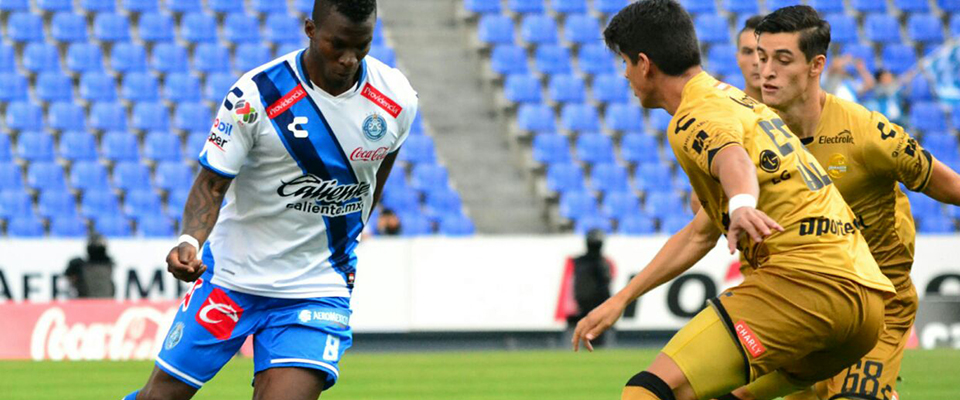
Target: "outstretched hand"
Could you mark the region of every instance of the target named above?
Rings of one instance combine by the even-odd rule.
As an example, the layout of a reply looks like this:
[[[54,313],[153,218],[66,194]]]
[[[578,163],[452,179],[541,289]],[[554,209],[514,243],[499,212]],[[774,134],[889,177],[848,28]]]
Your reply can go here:
[[[742,234],[748,235],[754,242],[759,243],[772,234],[774,230],[781,232],[785,229],[763,212],[753,207],[739,207],[731,214],[729,227],[727,235],[728,247],[731,254],[735,253],[739,239]]]
[[[578,352],[581,339],[588,351],[593,351],[593,347],[591,341],[595,339],[608,329],[621,317],[626,305],[617,298],[615,297],[609,299],[588,313],[587,316],[579,321],[575,329],[572,340],[573,350]]]
[[[168,271],[174,275],[177,279],[187,282],[192,282],[199,278],[205,272],[207,268],[197,256],[197,249],[189,243],[182,243],[170,250],[167,259]]]

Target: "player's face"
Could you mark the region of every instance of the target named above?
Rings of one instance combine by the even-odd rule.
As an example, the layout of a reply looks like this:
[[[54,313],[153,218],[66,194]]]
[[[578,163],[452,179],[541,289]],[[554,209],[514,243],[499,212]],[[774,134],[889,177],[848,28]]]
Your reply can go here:
[[[313,64],[318,65],[322,75],[321,79],[328,88],[342,92],[354,84],[356,75],[363,59],[369,52],[376,20],[376,15],[372,14],[367,20],[360,23],[353,22],[333,8],[321,22],[315,22],[308,19],[305,30],[310,40],[311,52],[307,53],[313,57]]]
[[[759,88],[761,84],[761,79],[758,61],[756,52],[757,42],[754,30],[749,29],[739,34],[737,56],[737,62],[746,83],[747,87]]]
[[[817,80],[823,66],[824,56],[818,56],[809,62],[799,48],[799,33],[778,33],[772,34],[766,33],[759,36],[757,43],[758,60],[762,79],[761,90],[763,103],[772,107],[782,109],[803,97],[811,83],[819,84]]]
[[[645,77],[647,59],[642,57],[635,63],[628,57],[621,53],[620,55],[624,62],[625,66],[624,76],[630,83],[631,88],[634,94],[640,101],[641,105],[648,108],[653,107],[649,100],[649,92],[646,88],[648,80]]]

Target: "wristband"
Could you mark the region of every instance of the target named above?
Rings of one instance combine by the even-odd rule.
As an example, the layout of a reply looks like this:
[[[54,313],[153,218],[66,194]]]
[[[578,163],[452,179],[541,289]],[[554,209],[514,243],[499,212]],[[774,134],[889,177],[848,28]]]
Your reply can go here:
[[[183,243],[187,243],[193,246],[198,252],[200,246],[199,241],[195,238],[190,235],[186,234],[179,236],[178,242],[178,246]]]
[[[729,200],[728,205],[729,215],[732,215],[736,209],[743,207],[747,207],[756,208],[757,203],[757,199],[751,195],[745,193],[743,194],[736,195]]]

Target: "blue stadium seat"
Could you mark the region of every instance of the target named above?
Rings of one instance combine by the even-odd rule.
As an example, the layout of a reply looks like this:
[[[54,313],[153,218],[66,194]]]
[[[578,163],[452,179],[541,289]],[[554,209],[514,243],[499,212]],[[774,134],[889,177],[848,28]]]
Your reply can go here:
[[[10,103],[6,111],[6,127],[11,130],[20,131],[29,130],[38,131],[44,129],[43,116],[43,112],[39,105],[28,102],[15,102]]]
[[[82,108],[77,104],[70,102],[58,102],[50,105],[48,112],[48,122],[47,127],[51,129],[62,131],[77,129],[86,129],[86,117]]]
[[[930,11],[929,1],[925,0],[894,0],[894,6],[903,12],[910,13],[925,13]]]
[[[713,73],[722,76],[741,74],[736,57],[737,50],[735,46],[731,44],[719,44],[710,47],[707,53],[708,66]]]
[[[656,232],[654,221],[653,219],[646,215],[640,214],[634,214],[632,215],[626,215],[618,221],[618,232],[625,235],[649,235]]]
[[[28,43],[23,51],[23,57],[22,61],[24,68],[31,72],[37,73],[51,71],[49,72],[60,71],[60,57],[57,48],[53,45],[41,42]]]
[[[921,74],[919,74],[912,79],[908,85],[908,100],[912,103],[933,100],[933,92],[926,77]]]
[[[68,70],[78,73],[95,72],[103,71],[103,55],[99,46],[89,43],[72,43],[68,49],[66,59],[66,66]]]
[[[574,232],[579,235],[583,235],[592,230],[600,230],[606,233],[612,233],[612,223],[609,218],[601,215],[588,215],[576,220],[574,224]]]
[[[644,133],[637,132],[624,135],[621,139],[620,149],[621,153],[621,159],[626,162],[634,164],[638,164],[659,163],[660,161],[657,150],[659,148],[656,137]]]
[[[208,106],[200,102],[186,102],[177,105],[174,115],[174,121],[173,125],[175,129],[186,131],[202,131],[210,127],[213,119],[213,114]]]
[[[50,219],[50,235],[54,237],[67,238],[82,238],[87,236],[87,226],[83,219],[78,216],[62,216],[60,217],[55,217]]]
[[[730,42],[729,24],[726,18],[722,16],[714,14],[699,15],[695,20],[695,26],[699,40],[704,43],[726,43]]]
[[[937,102],[920,102],[913,105],[910,112],[910,120],[914,128],[918,129],[925,132],[939,132],[947,130],[947,117]]]
[[[411,190],[407,190],[403,191],[384,191],[384,206],[393,210],[399,213],[419,212],[420,206],[420,196],[418,192]]]
[[[96,102],[111,102],[117,100],[117,85],[115,79],[111,76],[103,72],[89,72],[82,75],[80,79],[79,92],[79,97],[84,100]]]
[[[937,3],[940,9],[946,12],[951,13],[956,13],[960,12],[960,0],[937,0]]]
[[[873,49],[870,45],[850,44],[843,46],[842,55],[850,55],[855,58],[858,58],[864,61],[867,69],[872,72],[876,72],[876,57]]]
[[[899,75],[911,69],[917,62],[916,52],[913,46],[900,44],[890,44],[883,47],[881,54],[884,66],[894,74]]]
[[[96,161],[82,161],[72,164],[70,176],[70,184],[73,188],[81,190],[101,189],[105,189],[109,187],[107,172],[103,165]]]
[[[581,167],[573,163],[556,163],[548,166],[546,176],[546,182],[547,188],[551,191],[560,193],[575,190],[580,190],[584,188],[584,175]]]
[[[303,43],[306,39],[303,32],[302,21],[285,14],[272,14],[268,16],[265,24],[266,30],[266,39],[272,43],[281,44],[287,43],[298,44]]]
[[[395,52],[391,47],[385,46],[372,46],[368,54],[370,56],[374,58],[379,60],[385,64],[392,67],[396,67],[396,56]]]
[[[187,165],[179,162],[162,162],[157,165],[155,173],[155,184],[157,188],[169,190],[188,187],[193,183],[194,174]]]
[[[28,12],[16,12],[8,16],[6,36],[11,40],[15,42],[39,42],[44,40],[43,21],[39,15]]]
[[[19,134],[18,139],[17,153],[19,157],[25,160],[33,162],[40,161],[53,161],[55,157],[54,146],[54,138],[49,134],[44,132],[34,131],[24,131]]]
[[[30,214],[31,215],[21,215],[13,217],[8,224],[7,232],[9,236],[13,237],[28,238],[35,238],[44,237],[45,231],[42,221],[34,215]]]
[[[125,100],[134,101],[156,101],[159,97],[159,84],[157,78],[149,73],[144,73],[136,72],[126,74],[121,85],[121,98]]]
[[[601,29],[599,23],[595,17],[584,14],[574,14],[567,16],[564,25],[564,39],[568,42],[581,44],[592,43],[596,43],[602,40]]]
[[[176,135],[160,131],[148,133],[145,137],[144,142],[144,155],[147,159],[155,161],[179,161],[182,159],[180,138]]]
[[[472,13],[483,14],[501,14],[501,5],[499,1],[479,0],[464,0],[464,6],[465,10]],[[312,5],[312,1],[308,1]]]
[[[131,43],[117,43],[113,48],[112,53],[110,57],[111,61],[111,67],[114,71],[122,73],[143,72],[147,70],[147,63],[146,50],[142,45]]]
[[[591,88],[593,100],[603,103],[626,103],[630,101],[632,94],[628,81],[620,75],[612,74],[595,75]]]
[[[681,213],[685,206],[683,198],[675,193],[669,192],[655,192],[647,195],[645,201],[644,210],[650,214],[661,218],[668,215]]]
[[[73,82],[69,77],[60,72],[46,72],[38,74],[35,89],[38,99],[44,102],[69,101],[73,101]]]
[[[422,135],[412,135],[407,138],[403,145],[403,151],[400,152],[399,156],[403,161],[410,162],[417,164],[421,163],[425,163],[429,164],[436,163],[436,158],[435,145],[433,140],[430,136]]]
[[[175,38],[175,25],[172,18],[167,14],[163,13],[151,12],[141,14],[139,18],[138,27],[139,36],[141,40],[154,43],[163,42],[172,42]],[[181,0],[178,3],[186,3]],[[172,3],[171,7],[177,3]],[[193,1],[200,1],[198,0],[190,0]]]
[[[634,175],[635,185],[637,188],[645,192],[662,192],[667,184],[671,179],[671,174],[669,169],[664,163],[645,163],[639,165]]]
[[[596,43],[594,44],[586,44],[579,49],[578,56],[578,70],[589,75],[610,74],[616,73],[616,68],[614,62],[614,54],[607,49],[603,44]]]
[[[60,156],[66,159],[74,162],[81,161],[94,161],[98,159],[98,155],[96,139],[92,134],[82,130],[68,131],[61,134],[59,152]]]
[[[539,14],[531,14],[525,16],[521,24],[521,39],[526,43],[535,45],[554,44],[558,42],[558,28],[555,19],[551,16]]]
[[[214,43],[218,40],[217,31],[217,21],[213,16],[202,12],[196,13],[188,13],[183,16],[180,25],[180,34],[183,39],[192,43]],[[232,1],[231,9],[235,8],[237,3]]]
[[[202,73],[225,72],[230,72],[232,69],[229,50],[219,44],[211,43],[201,43],[195,47],[192,58],[193,62],[193,69]]]
[[[491,67],[493,71],[501,75],[524,74],[529,71],[526,50],[518,46],[510,44],[496,46],[492,51],[491,56]]]
[[[960,129],[960,104],[958,104],[953,107],[951,114],[952,116],[952,123],[955,128]]]
[[[173,42],[167,43],[157,43],[153,49],[153,55],[151,61],[151,68],[156,71],[164,74],[168,73],[183,72],[189,71],[189,58],[186,49],[182,46]]]
[[[551,5],[550,7],[555,13],[568,14],[585,13],[589,11],[586,0],[551,0]]]
[[[139,188],[132,188],[126,192],[124,200],[124,212],[135,220],[139,220],[143,217],[150,215],[162,215],[162,204],[159,196],[148,184]]]
[[[508,5],[508,10],[517,13],[542,13],[546,11],[544,0],[509,0]]]
[[[272,54],[269,48],[262,44],[256,43],[237,47],[235,51],[234,63],[234,67],[241,71],[245,72],[253,69],[272,60]]]
[[[866,16],[864,23],[864,30],[868,40],[879,43],[898,43],[902,41],[900,33],[898,21],[892,16],[884,14],[871,14]],[[872,4],[885,4],[885,2],[880,2],[873,0],[864,0],[865,3]]]
[[[552,102],[559,103],[581,103],[585,101],[586,97],[586,90],[584,80],[578,76],[570,74],[560,74],[551,76],[548,86],[548,97]]]
[[[0,102],[5,102],[27,100],[28,98],[28,83],[26,78],[15,72],[9,73],[0,73]]]
[[[6,44],[0,43],[0,73],[7,73],[16,72],[17,67],[16,62],[16,53],[13,47]]]
[[[29,0],[0,0],[0,11],[4,12],[23,11],[27,11],[30,9]]]
[[[949,24],[949,32],[953,37],[960,36],[960,12],[956,12],[950,19]],[[957,0],[957,3],[960,3],[960,0]]]
[[[76,200],[73,194],[66,190],[45,190],[40,193],[38,201],[38,214],[45,218],[52,218],[64,216],[77,216],[77,209]]]
[[[519,129],[523,131],[534,132],[552,132],[556,131],[556,125],[555,114],[551,108],[542,104],[524,104],[519,107],[517,115],[517,121]]]
[[[853,10],[857,12],[864,13],[874,13],[883,14],[887,13],[886,2],[884,1],[866,0],[851,0],[850,3]]]
[[[126,16],[114,13],[98,13],[95,17],[93,25],[94,37],[99,40],[105,42],[126,42],[131,39],[130,30],[130,23]]]
[[[949,134],[925,134],[922,143],[923,147],[935,156],[944,155],[949,159],[956,159],[960,153],[958,150],[958,143],[956,138]]]
[[[760,13],[760,8],[757,0],[723,0],[723,8],[732,13],[742,15],[754,15]],[[736,27],[738,31],[743,26],[741,25]]]
[[[427,217],[415,212],[409,213],[399,213],[398,215],[401,225],[401,236],[416,236],[429,235],[433,233],[433,224]]]
[[[89,218],[94,218],[98,219],[103,216],[115,214],[120,212],[120,205],[117,196],[109,189],[92,189],[84,192],[81,197],[80,206],[80,212],[82,216]]]
[[[286,43],[278,45],[274,56],[275,58],[279,58],[281,56],[294,52],[298,52],[304,49],[305,46],[297,43]]]
[[[629,0],[593,0],[593,9],[598,12],[604,14],[614,14],[618,12],[629,4]]]
[[[514,24],[512,19],[502,15],[488,14],[481,17],[478,24],[478,37],[481,42],[489,45],[496,44],[510,44],[514,43]]]
[[[446,168],[438,165],[424,164],[418,164],[412,169],[410,186],[415,189],[421,191],[431,191],[448,187],[448,174]]]
[[[578,160],[589,164],[610,163],[615,161],[614,147],[612,141],[609,136],[597,133],[586,133],[578,136],[575,142],[575,146]]]
[[[631,191],[626,190],[622,191],[612,191],[605,193],[601,205],[601,207],[605,215],[616,218],[621,218],[630,215],[638,214],[642,212],[640,207],[639,198]]]
[[[252,9],[257,12],[263,14],[273,14],[275,13],[284,14],[288,13],[287,5],[287,1],[265,0],[252,0]]]
[[[158,238],[174,236],[173,224],[170,218],[162,215],[146,215],[138,219],[137,226],[137,231],[140,236]]]
[[[152,130],[169,130],[169,111],[165,105],[160,102],[152,101],[138,102],[134,105],[132,115],[132,128],[143,131]]]
[[[685,215],[670,215],[661,219],[661,227],[660,231],[667,234],[674,234],[678,232],[682,229],[689,224],[692,219],[691,216]]]
[[[567,48],[557,45],[540,45],[535,51],[534,59],[535,70],[541,73],[550,75],[555,74],[566,74],[572,72],[570,52]]]
[[[859,35],[856,20],[851,16],[843,14],[831,14],[823,18],[830,23],[831,31],[831,41],[842,44],[859,43]],[[842,3],[830,0],[826,2],[833,4],[839,4],[842,8]]]
[[[955,225],[953,220],[939,216],[933,216],[929,217],[923,218],[919,221],[919,232],[929,234],[944,234],[953,233]]]
[[[745,81],[742,75],[738,74],[731,74],[724,77],[722,81],[728,84],[741,90],[745,90]]]
[[[159,7],[158,4],[158,0],[122,0],[122,6],[125,10],[136,13],[151,12],[157,11]]]
[[[561,125],[562,129],[574,132],[596,131],[600,131],[600,121],[595,107],[588,104],[565,104],[561,110]]]
[[[130,220],[124,216],[113,214],[97,216],[93,221],[94,230],[107,238],[125,238],[131,236]]]
[[[419,135],[425,133],[425,132],[421,116],[422,115],[418,112],[415,116],[410,128],[410,135]]]
[[[58,12],[52,18],[50,28],[51,35],[54,40],[61,42],[83,42],[87,41],[87,26],[86,21],[81,15],[70,12]]]
[[[461,208],[462,202],[458,193],[451,188],[441,188],[443,189],[427,192],[425,195],[425,204],[427,208],[427,213],[431,215],[439,216],[441,215],[459,213]]]
[[[774,11],[778,9],[796,5],[800,5],[804,2],[800,0],[765,0],[766,9],[768,13]]]
[[[178,221],[181,219],[182,213],[185,207],[186,201],[189,195],[189,185],[184,185],[182,188],[169,191],[166,201],[166,215]]]
[[[8,162],[0,162],[0,186],[0,190],[19,189],[23,187],[23,174],[20,166],[12,162],[6,161]]]
[[[190,160],[196,160],[203,148],[209,137],[209,132],[205,131],[198,131],[188,134],[186,141],[185,159]]]
[[[649,116],[650,126],[654,131],[659,132],[665,132],[667,129],[672,118],[672,116],[662,109],[650,109],[649,112]]]
[[[907,24],[907,28],[908,36],[914,41],[926,44],[939,44],[944,41],[943,26],[939,18],[932,14],[913,14],[908,17]]]
[[[439,223],[438,233],[442,235],[451,236],[467,236],[475,234],[475,228],[473,222],[467,217],[458,212],[458,213],[447,214],[442,216]]]
[[[120,131],[111,131],[104,134],[102,138],[101,149],[101,153],[105,159],[116,162],[125,161],[136,161],[140,159],[139,144],[137,138],[133,133]]]
[[[8,135],[0,135],[0,163],[7,163],[11,161],[13,157],[12,154],[12,150],[9,137]],[[1,183],[0,187],[4,187]]]
[[[568,219],[575,220],[582,217],[599,215],[599,209],[596,200],[592,194],[586,191],[570,191],[561,193],[558,208],[558,212],[561,217]]]
[[[194,12],[198,12],[202,11],[202,7],[201,0],[169,0],[166,2],[166,6],[170,11],[180,13]]]
[[[695,14],[716,13],[717,11],[716,4],[714,0],[682,0],[681,3],[687,11],[691,14]]]
[[[23,215],[33,214],[32,209],[32,201],[30,197],[25,191],[18,189],[4,188],[0,193],[0,219],[7,219],[18,216]]]
[[[260,41],[260,28],[259,21],[253,17],[245,14],[237,13],[227,14],[223,25],[224,35],[226,40],[235,44],[239,44],[256,43]],[[283,3],[281,2],[271,1],[274,3]]]
[[[810,0],[807,4],[813,7],[823,15],[839,14],[845,11],[843,2],[834,0]]]
[[[173,73],[166,76],[164,86],[163,97],[171,102],[178,103],[196,101],[201,100],[201,91],[199,79],[192,74],[182,73]]]
[[[591,177],[590,184],[591,188],[602,192],[615,191],[626,191],[630,189],[627,170],[622,166],[611,162],[594,165],[591,170]]]
[[[116,10],[116,0],[81,0],[81,9],[93,13],[108,12],[112,12]]]
[[[541,164],[568,163],[571,162],[572,158],[568,141],[564,136],[553,133],[544,133],[535,136],[532,141],[532,156],[534,161]]]
[[[27,171],[27,186],[40,191],[52,190],[57,191],[62,191],[67,189],[66,181],[63,167],[51,160],[42,162],[35,161],[30,164]]]

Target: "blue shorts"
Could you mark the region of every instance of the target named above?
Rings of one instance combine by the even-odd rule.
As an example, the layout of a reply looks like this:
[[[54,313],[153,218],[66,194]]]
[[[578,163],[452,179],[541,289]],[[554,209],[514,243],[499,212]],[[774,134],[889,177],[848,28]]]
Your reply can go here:
[[[341,356],[352,343],[352,333],[349,323],[349,299],[341,297],[298,299],[285,299],[265,297],[235,291],[210,283],[213,273],[209,271],[199,279],[185,296],[156,360],[157,367],[193,387],[199,388],[213,377],[240,349],[248,335],[254,335],[254,358],[255,374],[272,367],[296,367],[316,369],[326,373],[325,389],[334,385],[339,377],[338,363]]]

